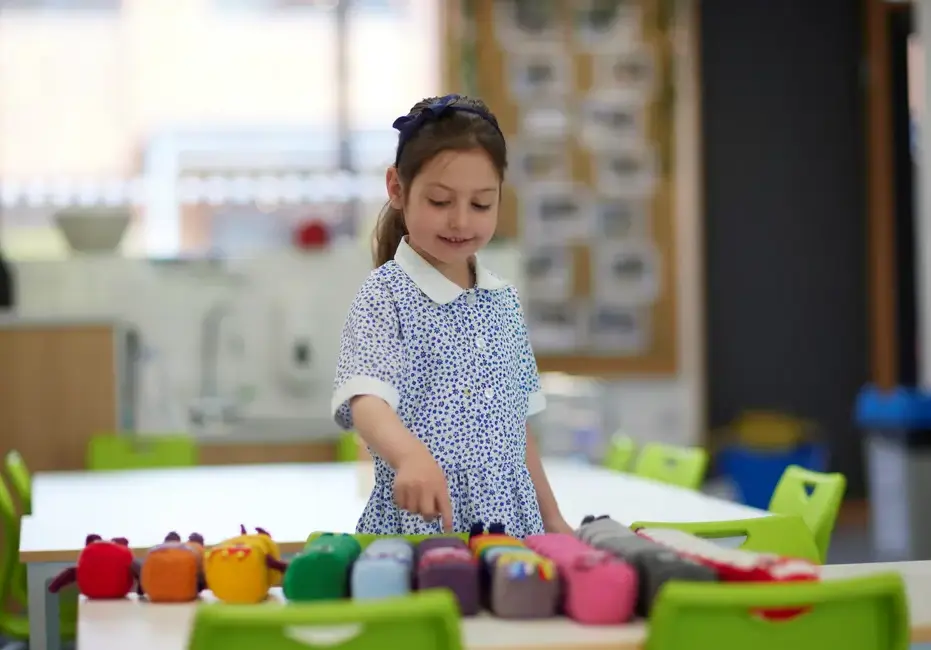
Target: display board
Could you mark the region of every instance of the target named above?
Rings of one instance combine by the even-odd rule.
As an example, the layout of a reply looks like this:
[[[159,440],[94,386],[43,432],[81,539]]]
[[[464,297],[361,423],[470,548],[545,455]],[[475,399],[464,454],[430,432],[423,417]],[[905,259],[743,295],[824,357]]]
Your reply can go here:
[[[482,97],[496,114],[509,145],[510,166],[497,237],[520,242],[525,280],[522,301],[541,371],[601,376],[670,375],[677,371],[676,233],[674,207],[675,136],[674,3],[668,0],[462,0],[447,5],[445,20],[445,90]]]

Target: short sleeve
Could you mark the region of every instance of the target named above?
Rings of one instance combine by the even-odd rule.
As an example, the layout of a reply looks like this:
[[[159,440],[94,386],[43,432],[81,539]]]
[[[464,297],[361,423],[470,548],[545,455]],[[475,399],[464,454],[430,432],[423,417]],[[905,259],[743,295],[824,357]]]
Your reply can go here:
[[[345,430],[353,427],[350,405],[351,398],[362,395],[373,395],[381,398],[393,409],[397,409],[400,400],[399,385],[404,365],[404,350],[400,336],[400,325],[396,306],[388,289],[377,276],[371,275],[363,285],[351,306],[342,331],[331,408],[335,421]]]
[[[537,365],[519,296],[516,290],[512,290],[513,297],[519,320],[518,336],[520,337],[519,346],[519,381],[521,386],[528,395],[528,407],[527,418],[546,410],[546,401],[540,379]]]

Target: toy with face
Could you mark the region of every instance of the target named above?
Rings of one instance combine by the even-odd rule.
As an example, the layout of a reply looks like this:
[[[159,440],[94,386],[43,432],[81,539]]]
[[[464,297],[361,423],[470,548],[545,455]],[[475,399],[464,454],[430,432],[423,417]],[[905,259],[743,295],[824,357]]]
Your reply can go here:
[[[413,580],[412,569],[414,554],[413,545],[401,538],[388,538],[374,541],[364,550],[351,569],[351,596],[357,600],[370,600],[407,595],[411,590]]]
[[[416,577],[418,589],[447,588],[456,596],[462,616],[471,616],[479,613],[481,600],[479,587],[480,583],[478,561],[463,540],[454,538],[423,540],[418,551],[419,558],[417,566]]]
[[[291,560],[284,578],[283,589],[287,599],[297,601],[309,601],[339,599],[347,597],[349,593],[350,570],[361,553],[361,545],[352,535],[326,533],[309,542],[302,553]]]
[[[222,542],[205,553],[203,562],[206,585],[219,600],[229,603],[244,604],[258,603],[266,599],[270,588],[281,584],[281,577],[288,565],[281,560],[280,550],[267,531],[257,527],[255,534],[249,534],[243,525],[240,535]]]
[[[138,569],[127,538],[115,538],[106,542],[100,535],[92,534],[87,536],[84,549],[80,553],[76,565],[63,570],[48,586],[49,592],[56,593],[66,586],[76,582],[80,593],[90,599],[123,599],[131,592],[138,577]]]

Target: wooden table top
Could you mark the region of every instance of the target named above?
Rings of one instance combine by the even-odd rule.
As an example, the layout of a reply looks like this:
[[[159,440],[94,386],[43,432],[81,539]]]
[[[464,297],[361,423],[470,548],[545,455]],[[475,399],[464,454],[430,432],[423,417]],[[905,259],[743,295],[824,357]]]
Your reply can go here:
[[[82,601],[79,608],[78,636],[81,646],[101,650],[185,650],[197,604],[155,605],[131,598],[123,601]],[[483,615],[462,621],[463,646],[468,650],[641,650],[647,634],[646,625],[641,621],[625,625],[600,627],[580,625],[562,618],[540,621],[514,622]],[[830,565],[823,567],[823,578],[843,578],[884,571],[898,571],[905,579],[911,606],[912,642],[931,642],[931,561],[884,564]],[[272,601],[281,601],[280,591],[275,590]],[[213,597],[207,592],[202,599],[212,603]]]
[[[238,534],[240,524],[267,529],[286,554],[300,551],[311,531],[352,532],[368,498],[372,467],[370,463],[256,465],[117,472],[38,473],[33,480],[33,515],[23,518],[19,558],[24,562],[74,562],[88,534],[95,533],[107,538],[126,537],[139,553],[161,542],[170,530],[185,536],[195,531],[203,535],[208,545]],[[545,460],[547,473],[566,520],[575,525],[587,514],[607,514],[624,523],[645,520],[691,521],[728,520],[762,516],[767,513],[691,491],[612,471],[556,460]]]

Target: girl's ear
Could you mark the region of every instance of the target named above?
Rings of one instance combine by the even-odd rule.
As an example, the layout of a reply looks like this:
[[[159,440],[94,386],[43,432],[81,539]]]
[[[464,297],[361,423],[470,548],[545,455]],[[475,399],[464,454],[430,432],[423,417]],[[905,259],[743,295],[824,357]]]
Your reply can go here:
[[[386,173],[386,188],[391,207],[397,210],[403,210],[403,190],[396,167],[392,165],[387,168]]]

